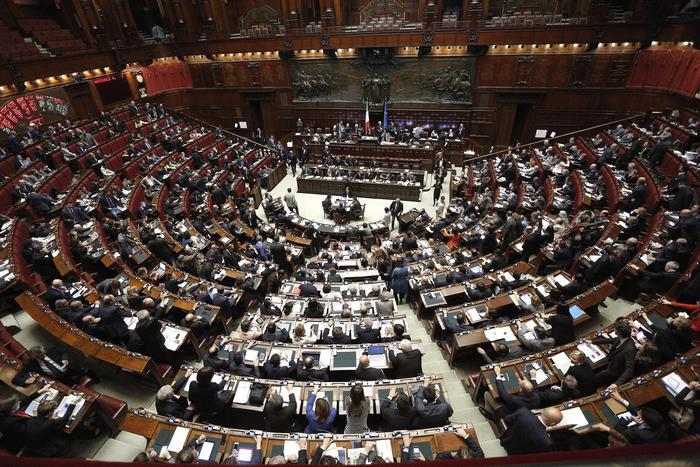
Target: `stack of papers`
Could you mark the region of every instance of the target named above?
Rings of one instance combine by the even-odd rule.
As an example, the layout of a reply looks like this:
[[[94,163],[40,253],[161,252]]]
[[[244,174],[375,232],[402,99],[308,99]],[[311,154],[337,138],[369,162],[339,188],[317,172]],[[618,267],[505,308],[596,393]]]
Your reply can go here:
[[[252,382],[248,381],[239,381],[233,399],[233,403],[238,404],[246,404],[249,400]]]
[[[510,341],[516,341],[517,339],[509,326],[502,326],[484,330],[484,335],[489,341],[493,342],[501,340]]]
[[[686,382],[675,372],[662,377],[662,381],[667,390],[675,397],[683,390],[688,386]]]
[[[584,353],[591,363],[595,363],[605,358],[605,354],[603,352],[598,346],[594,344],[590,344],[582,343],[583,344],[578,344],[577,348]]]

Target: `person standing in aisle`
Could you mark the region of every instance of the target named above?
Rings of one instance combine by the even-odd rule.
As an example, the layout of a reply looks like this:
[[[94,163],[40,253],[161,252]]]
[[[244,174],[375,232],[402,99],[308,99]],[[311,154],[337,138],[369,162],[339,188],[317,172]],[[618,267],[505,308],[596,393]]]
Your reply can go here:
[[[394,230],[396,218],[403,213],[404,206],[399,197],[397,197],[390,205],[389,210],[391,214],[392,218],[391,225],[391,230]]]
[[[287,205],[287,206],[290,211],[294,211],[297,215],[299,215],[299,211],[297,202],[291,188],[287,188],[287,192],[284,196],[284,200]]]

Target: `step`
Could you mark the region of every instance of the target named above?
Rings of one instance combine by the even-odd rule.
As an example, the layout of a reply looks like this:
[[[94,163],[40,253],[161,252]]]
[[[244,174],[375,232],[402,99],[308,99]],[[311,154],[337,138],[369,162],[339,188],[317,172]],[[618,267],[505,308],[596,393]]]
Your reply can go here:
[[[118,440],[110,437],[90,460],[117,462],[131,462],[135,456],[144,450],[145,446],[145,439],[142,446]]]

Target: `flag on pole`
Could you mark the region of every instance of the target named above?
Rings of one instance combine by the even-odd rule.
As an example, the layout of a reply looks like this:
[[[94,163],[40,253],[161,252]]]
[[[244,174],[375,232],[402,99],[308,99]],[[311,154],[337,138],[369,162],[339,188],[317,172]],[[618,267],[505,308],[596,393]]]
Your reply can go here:
[[[368,105],[368,101],[365,102],[366,106],[364,128],[364,132],[365,134],[369,134],[370,130],[370,121]]]
[[[388,105],[386,101],[384,102],[383,117],[383,126],[385,130],[388,126],[389,121],[388,118]]]

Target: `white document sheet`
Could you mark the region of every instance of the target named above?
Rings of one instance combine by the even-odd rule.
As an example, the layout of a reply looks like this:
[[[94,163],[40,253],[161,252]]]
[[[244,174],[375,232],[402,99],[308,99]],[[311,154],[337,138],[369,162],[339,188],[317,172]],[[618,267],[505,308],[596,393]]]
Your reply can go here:
[[[205,460],[209,460],[211,456],[214,447],[214,443],[205,441],[202,445],[202,446],[199,452],[198,459]]]
[[[569,358],[565,352],[562,352],[550,357],[552,362],[562,373],[562,374],[566,374],[571,366],[571,362]]]
[[[248,381],[240,381],[236,389],[233,400],[233,403],[240,404],[246,404],[248,401],[250,396],[251,386],[252,383]]]
[[[177,452],[181,451],[185,444],[190,431],[189,428],[183,427],[176,427],[175,431],[168,446],[168,451],[173,452]]]
[[[561,426],[570,425],[575,425],[574,428],[582,427],[588,425],[589,423],[580,407],[570,408],[572,409],[561,410],[563,418],[559,425]]]

